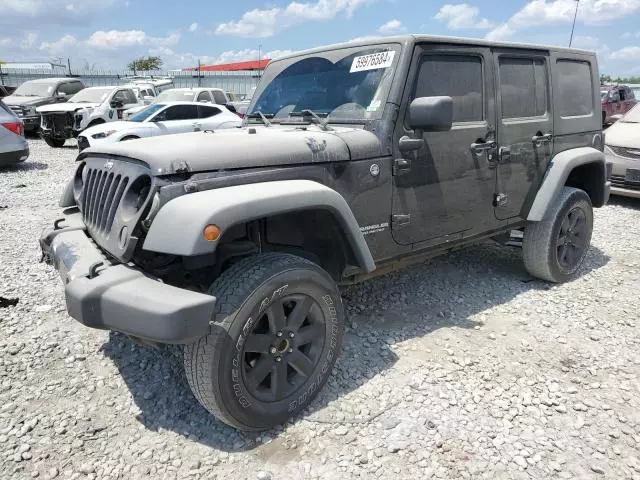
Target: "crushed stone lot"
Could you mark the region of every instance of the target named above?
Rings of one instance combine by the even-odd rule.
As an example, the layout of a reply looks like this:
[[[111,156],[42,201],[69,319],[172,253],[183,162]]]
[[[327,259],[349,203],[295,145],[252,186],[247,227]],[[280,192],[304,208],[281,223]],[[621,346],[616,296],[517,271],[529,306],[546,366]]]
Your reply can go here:
[[[306,412],[281,428],[257,434],[240,433],[218,422],[197,403],[187,386],[179,349],[154,350],[136,345],[125,336],[85,328],[66,315],[62,284],[55,269],[39,262],[38,234],[59,215],[58,199],[74,168],[76,145],[54,150],[38,139],[30,139],[31,155],[27,163],[0,171],[0,297],[19,300],[17,305],[0,308],[0,479],[126,479],[305,479],[309,478],[504,479],[640,479],[640,200],[613,198],[607,207],[596,210],[593,244],[579,278],[559,287],[532,279],[525,273],[520,249],[483,244],[344,290],[348,326],[344,348],[328,384]]]

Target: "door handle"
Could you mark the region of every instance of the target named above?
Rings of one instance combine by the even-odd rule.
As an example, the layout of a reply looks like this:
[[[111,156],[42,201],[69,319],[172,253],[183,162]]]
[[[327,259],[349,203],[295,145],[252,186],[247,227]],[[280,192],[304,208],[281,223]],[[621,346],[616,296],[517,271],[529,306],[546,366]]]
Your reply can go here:
[[[479,154],[496,148],[497,144],[495,141],[490,141],[486,142],[482,142],[472,143],[470,147],[473,152],[477,154]]]
[[[543,144],[549,143],[553,140],[553,135],[549,133],[547,134],[538,134],[532,137],[532,141],[535,145],[536,146],[540,146]]]

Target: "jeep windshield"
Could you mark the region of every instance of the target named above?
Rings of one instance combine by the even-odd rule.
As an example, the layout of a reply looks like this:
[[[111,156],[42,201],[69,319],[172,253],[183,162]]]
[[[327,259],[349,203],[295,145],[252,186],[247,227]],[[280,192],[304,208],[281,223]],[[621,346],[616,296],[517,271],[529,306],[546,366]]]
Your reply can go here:
[[[273,62],[267,68],[255,96],[256,99],[248,115],[260,112],[275,123],[294,117],[299,117],[302,111],[309,110],[320,116],[325,117],[329,123],[358,123],[374,119],[379,119],[382,115],[400,53],[400,46],[396,44],[364,46],[332,50],[302,57],[296,57]]]
[[[87,88],[82,90],[70,98],[69,101],[71,103],[102,103],[111,92],[114,89],[110,88],[101,88]]]
[[[55,85],[45,83],[37,82],[25,82],[16,89],[13,93],[14,96],[37,97],[47,97],[52,96]]]

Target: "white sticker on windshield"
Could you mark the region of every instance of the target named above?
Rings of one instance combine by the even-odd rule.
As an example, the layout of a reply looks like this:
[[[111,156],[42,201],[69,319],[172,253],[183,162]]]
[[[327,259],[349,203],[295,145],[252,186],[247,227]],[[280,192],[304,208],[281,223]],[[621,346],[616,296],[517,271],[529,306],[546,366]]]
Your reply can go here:
[[[391,66],[395,55],[395,51],[386,51],[384,52],[377,53],[356,57],[354,59],[349,73],[378,69],[385,69]]]

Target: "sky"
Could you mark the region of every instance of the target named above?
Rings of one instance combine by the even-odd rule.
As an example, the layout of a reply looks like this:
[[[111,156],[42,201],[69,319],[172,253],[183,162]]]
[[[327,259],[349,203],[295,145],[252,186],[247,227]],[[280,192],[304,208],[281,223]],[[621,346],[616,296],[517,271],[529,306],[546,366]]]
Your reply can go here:
[[[81,69],[124,69],[130,60],[145,55],[161,56],[167,69],[196,66],[199,58],[204,64],[222,63],[259,58],[273,58],[293,51],[365,37],[411,33],[419,33],[568,46],[576,4],[576,0],[471,0],[464,2],[433,0],[222,0],[196,0],[180,2],[153,0],[0,0],[0,59],[7,61],[49,61],[70,58],[72,66]],[[597,51],[601,73],[625,76],[640,75],[640,0],[580,0],[573,46]]]

